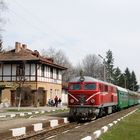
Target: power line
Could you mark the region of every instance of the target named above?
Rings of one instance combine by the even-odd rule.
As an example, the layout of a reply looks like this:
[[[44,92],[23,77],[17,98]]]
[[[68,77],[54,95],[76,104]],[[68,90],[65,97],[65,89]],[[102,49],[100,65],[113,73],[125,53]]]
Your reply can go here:
[[[31,18],[36,22],[34,23],[38,23],[39,24],[39,28],[42,30],[40,27],[43,27],[43,33],[44,31],[44,27],[46,27],[46,22],[44,26],[42,23],[44,23],[38,16],[32,13],[29,9],[24,7],[23,5],[19,3],[19,0],[17,3],[17,1],[13,4],[15,4],[19,7],[23,9],[22,11],[25,11],[23,12],[27,14],[28,15],[32,15],[30,16],[35,18]],[[54,29],[52,29],[52,27],[47,24],[47,25],[49,28],[50,29],[51,27],[52,32],[56,35],[58,35],[58,36],[63,38],[64,40],[64,37],[62,35],[58,34],[56,30]],[[48,36],[48,33],[47,34]]]
[[[42,29],[37,26],[32,22],[32,23],[29,21],[24,17],[14,11],[13,9],[9,8],[9,12],[17,17],[24,22],[22,22],[23,25],[23,23],[28,25],[29,23],[30,27],[33,27],[31,28],[37,31],[39,31],[41,30],[41,34],[42,33],[47,36],[49,35],[45,32],[43,31],[42,30]],[[39,30],[37,30],[37,29],[38,29]]]

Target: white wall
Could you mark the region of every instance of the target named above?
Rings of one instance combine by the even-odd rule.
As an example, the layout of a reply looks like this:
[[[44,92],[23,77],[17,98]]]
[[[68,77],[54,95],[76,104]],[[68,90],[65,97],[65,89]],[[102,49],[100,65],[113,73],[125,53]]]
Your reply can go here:
[[[59,79],[62,80],[62,71],[59,70]]]
[[[31,64],[31,75],[35,75],[35,64]]]
[[[68,103],[68,95],[67,91],[63,89],[62,92],[62,104],[63,104],[67,105]]]
[[[5,64],[4,66],[3,64],[3,75],[9,75],[10,77],[11,73],[11,65],[9,65]]]
[[[12,64],[12,75],[14,75],[15,77],[16,73],[16,64]]]

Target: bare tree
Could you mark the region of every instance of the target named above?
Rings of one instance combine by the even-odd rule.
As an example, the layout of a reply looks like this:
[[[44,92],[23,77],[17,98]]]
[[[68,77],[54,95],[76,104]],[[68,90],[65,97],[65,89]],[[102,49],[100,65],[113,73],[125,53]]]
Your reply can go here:
[[[62,74],[62,80],[67,82],[68,81],[69,81],[74,74],[74,69],[71,63],[68,58],[62,50],[56,50],[53,48],[49,48],[46,50],[42,50],[42,55],[47,57],[49,58],[53,58],[54,62],[55,63],[59,65],[63,66],[67,68],[67,70],[63,71]]]
[[[18,83],[17,92],[17,98],[19,94],[18,107],[18,112],[20,110],[21,102],[22,95],[23,91],[23,85],[25,81],[25,61],[22,62],[20,62],[18,66],[17,64],[16,75],[17,75],[16,80],[17,85]]]
[[[79,63],[75,66],[74,71],[74,76],[80,76],[81,69],[82,71],[83,69],[83,68],[81,64],[82,63]]]
[[[62,50],[57,50],[53,48],[49,48],[46,50],[43,49],[42,51],[42,55],[48,57],[49,58],[53,58],[54,62],[55,63],[63,66],[67,65],[68,62],[69,64],[69,60],[68,59]]]
[[[80,63],[78,64],[74,67],[72,65],[69,60],[66,56],[62,50],[58,50],[58,51],[53,48],[48,48],[50,49],[44,50],[42,51],[42,55],[53,58],[55,63],[66,67],[68,68],[67,70],[62,72],[63,80],[67,82],[68,81],[72,78],[76,76],[80,76],[80,71],[82,70],[84,75],[89,76],[93,76],[91,77],[97,78],[102,80],[103,78],[103,66],[100,60],[96,55],[92,54],[88,54],[83,60],[81,64]]]
[[[82,62],[82,66],[84,73],[84,75],[89,76],[91,76],[95,78],[102,79],[103,77],[103,67],[100,60],[96,55],[92,54],[88,54],[83,60]]]
[[[0,0],[0,53],[2,50],[2,37],[3,25],[5,22],[3,21],[5,21],[3,16],[2,18],[2,10],[3,12],[6,8],[7,9],[6,5],[4,1],[5,0]]]

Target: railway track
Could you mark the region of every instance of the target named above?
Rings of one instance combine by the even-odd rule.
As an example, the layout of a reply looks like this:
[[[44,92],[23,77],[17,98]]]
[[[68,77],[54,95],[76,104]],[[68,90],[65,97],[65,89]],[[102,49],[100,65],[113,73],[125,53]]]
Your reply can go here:
[[[140,105],[136,106],[120,111],[103,117],[90,122],[84,122],[86,123],[81,122],[79,123],[75,122],[62,125],[53,129],[48,130],[44,130],[37,133],[32,133],[22,137],[17,137],[13,139],[9,139],[12,140],[16,139],[21,140],[43,140],[48,139],[52,140],[56,139],[54,137],[58,137],[57,139],[60,140],[58,139],[62,140],[65,139],[65,136],[63,139],[63,135],[66,135],[67,132],[70,131],[74,131],[75,128],[79,128],[79,131],[76,133],[78,134],[74,133],[72,135],[74,139],[72,140],[76,140],[81,139],[77,136],[79,135],[81,138],[85,136],[87,131],[88,135],[89,134],[107,124],[112,122],[112,121],[116,120],[121,117],[138,108],[140,108]],[[67,140],[68,140],[72,137],[68,138],[67,136]],[[80,132],[80,130],[83,133],[82,135]],[[82,131],[85,130],[85,132]],[[61,139],[60,137],[61,135]]]

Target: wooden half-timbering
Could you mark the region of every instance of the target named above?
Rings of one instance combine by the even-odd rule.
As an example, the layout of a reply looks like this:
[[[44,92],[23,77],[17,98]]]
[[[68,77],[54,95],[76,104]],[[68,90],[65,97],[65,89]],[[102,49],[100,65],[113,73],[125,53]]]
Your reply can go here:
[[[22,86],[22,90],[20,90],[21,94],[21,105],[24,106],[33,106],[42,105],[42,106],[47,104],[49,98],[53,98],[57,95],[58,97],[62,97],[62,70],[65,70],[66,68],[62,66],[55,64],[52,60],[52,59],[45,58],[39,55],[40,54],[36,51],[32,51],[28,49],[24,46],[26,45],[20,45],[22,44],[16,42],[15,49],[12,50],[7,52],[1,53],[0,54],[0,84],[2,84],[5,82],[9,84],[13,85],[11,89],[7,89],[10,91],[5,93],[4,89],[3,91],[2,89],[0,96],[1,102],[2,102],[8,99],[8,100],[12,106],[17,106],[19,99],[20,94],[18,90],[17,90],[20,84],[19,76],[22,69],[22,65],[24,65],[24,73],[23,77],[21,77]],[[21,70],[18,70],[20,66]]]

